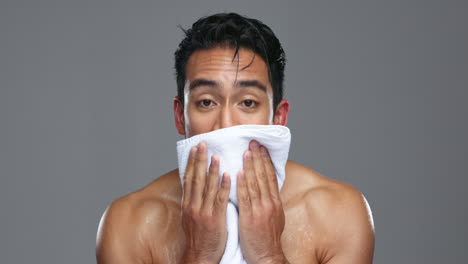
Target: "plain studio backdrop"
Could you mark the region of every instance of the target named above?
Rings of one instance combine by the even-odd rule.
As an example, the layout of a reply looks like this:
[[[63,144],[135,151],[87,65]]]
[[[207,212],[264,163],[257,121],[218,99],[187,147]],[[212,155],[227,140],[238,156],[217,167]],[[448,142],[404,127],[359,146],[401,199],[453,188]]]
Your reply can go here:
[[[329,177],[352,184],[366,196],[372,209],[376,230],[375,263],[461,263],[468,259],[467,204],[468,136],[468,2],[464,1],[307,1],[186,1],[34,1],[2,0],[0,7],[0,263],[57,263],[78,264],[95,262],[95,237],[100,217],[111,201],[143,187],[160,175],[177,167],[175,142],[181,139],[173,124],[172,101],[176,93],[173,54],[184,35],[177,25],[187,28],[199,17],[225,11],[233,11],[259,19],[271,27],[282,43],[286,52],[285,95],[292,105],[288,126],[292,131],[291,159],[311,167]]]

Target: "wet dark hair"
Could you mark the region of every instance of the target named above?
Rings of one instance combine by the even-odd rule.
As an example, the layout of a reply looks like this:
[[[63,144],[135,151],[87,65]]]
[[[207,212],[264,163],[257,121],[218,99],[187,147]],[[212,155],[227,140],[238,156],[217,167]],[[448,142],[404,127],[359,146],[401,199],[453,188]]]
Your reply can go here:
[[[175,53],[175,66],[177,85],[177,91],[180,102],[184,105],[184,87],[186,79],[186,65],[189,58],[196,50],[213,48],[215,47],[224,46],[235,49],[233,60],[235,59],[240,48],[244,48],[249,49],[263,58],[268,68],[268,73],[270,82],[273,89],[273,111],[275,111],[278,104],[283,99],[283,86],[285,61],[285,54],[278,39],[270,28],[258,20],[250,18],[234,13],[220,13],[204,17],[195,22],[190,29],[185,30],[181,28],[185,34],[185,38],[180,43]],[[253,57],[251,63],[242,69],[249,67],[255,57]]]

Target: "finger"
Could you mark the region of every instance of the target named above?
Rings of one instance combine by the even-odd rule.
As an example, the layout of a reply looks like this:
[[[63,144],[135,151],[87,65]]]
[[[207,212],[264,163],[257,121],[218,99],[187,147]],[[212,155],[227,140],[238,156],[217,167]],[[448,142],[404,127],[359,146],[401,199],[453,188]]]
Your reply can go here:
[[[195,160],[194,173],[192,183],[191,199],[194,207],[196,208],[200,208],[202,203],[202,197],[205,183],[206,175],[206,146],[202,141],[198,146]]]
[[[208,178],[205,184],[204,195],[205,196],[203,200],[202,210],[207,210],[212,211],[214,206],[213,204],[216,194],[218,190],[219,174],[219,162],[218,158],[214,155],[212,155],[211,158],[210,166],[209,171]]]
[[[278,200],[279,200],[279,191],[277,178],[276,171],[272,162],[268,150],[263,145],[260,149],[264,163],[266,173],[266,177],[269,185],[270,194],[273,199]]]
[[[241,213],[247,212],[250,213],[251,209],[251,203],[249,195],[245,178],[245,174],[244,170],[241,170],[237,175],[237,197],[238,201],[239,211]]]
[[[259,198],[263,201],[264,200],[269,200],[270,198],[270,193],[268,184],[266,176],[266,172],[265,168],[264,163],[265,162],[260,152],[260,146],[259,142],[255,141],[251,141],[250,148],[252,152],[253,161],[253,165],[255,173],[254,174],[256,178],[258,185],[260,196]]]
[[[191,196],[191,189],[193,176],[194,166],[195,157],[197,149],[196,147],[192,147],[190,150],[189,157],[187,164],[187,165],[183,178],[183,205],[185,208],[188,204],[190,200]]]
[[[224,216],[226,213],[227,203],[228,203],[231,185],[231,181],[230,177],[228,173],[224,173],[222,177],[221,185],[216,195],[215,206],[215,213],[220,214]]]
[[[245,180],[249,197],[250,199],[253,210],[258,207],[259,203],[259,189],[257,181],[255,175],[254,167],[252,158],[252,154],[250,150],[249,150],[245,152],[244,157],[244,170]]]

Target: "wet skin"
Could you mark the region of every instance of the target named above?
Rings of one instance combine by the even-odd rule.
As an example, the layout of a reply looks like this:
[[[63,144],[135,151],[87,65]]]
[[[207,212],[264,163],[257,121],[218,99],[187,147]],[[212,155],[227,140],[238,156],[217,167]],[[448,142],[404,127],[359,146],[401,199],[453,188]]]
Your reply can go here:
[[[274,215],[275,223],[279,223],[279,230],[250,230],[244,233],[244,237],[256,232],[252,237],[261,235],[266,238],[270,235],[273,239],[262,239],[266,244],[256,241],[256,245],[244,244],[243,251],[252,252],[251,248],[263,246],[272,252],[279,253],[283,258],[271,259],[272,263],[326,263],[330,264],[359,263],[372,263],[374,244],[374,230],[371,212],[363,195],[350,184],[328,178],[314,170],[296,162],[288,160],[286,167],[286,178],[282,188],[278,195],[281,212]],[[186,101],[184,107],[178,98],[174,98],[174,117],[176,128],[179,133],[188,137],[226,127],[243,124],[269,124],[286,125],[289,111],[289,102],[283,99],[275,110],[274,119],[271,113],[271,99],[272,91],[265,62],[257,55],[252,62],[253,52],[241,49],[237,58],[233,62],[233,49],[219,47],[207,50],[200,50],[193,53],[187,64]],[[98,263],[180,263],[189,245],[189,236],[182,226],[183,218],[184,189],[179,180],[178,170],[174,169],[156,179],[143,188],[119,198],[112,202],[103,215],[98,230],[96,251]],[[260,148],[250,148],[251,164],[268,164],[269,156],[261,160]],[[259,179],[252,166],[245,169],[244,180],[248,177]],[[258,260],[253,252],[249,258],[252,263],[267,263],[270,259]],[[278,245],[268,245],[266,240],[275,241],[274,234],[278,233]],[[282,211],[284,218],[281,225]],[[233,178],[239,175],[228,175]]]

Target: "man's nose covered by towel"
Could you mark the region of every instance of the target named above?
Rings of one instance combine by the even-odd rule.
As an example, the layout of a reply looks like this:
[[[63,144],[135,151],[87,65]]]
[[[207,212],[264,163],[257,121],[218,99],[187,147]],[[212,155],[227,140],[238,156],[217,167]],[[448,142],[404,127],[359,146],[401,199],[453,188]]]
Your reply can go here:
[[[189,157],[190,149],[203,141],[207,147],[207,159],[209,163],[211,155],[216,155],[219,159],[219,176],[221,182],[221,176],[225,171],[229,174],[231,181],[231,187],[226,215],[227,230],[228,234],[225,251],[220,262],[221,264],[230,263],[245,263],[242,254],[239,242],[237,196],[237,174],[243,167],[243,155],[248,149],[251,140],[255,140],[268,149],[272,161],[277,175],[279,190],[282,186],[285,178],[285,168],[289,152],[291,136],[288,127],[277,125],[240,125],[221,129],[206,133],[197,135],[177,142],[177,149],[180,180],[182,184],[186,166]],[[207,163],[207,172],[209,167]]]

